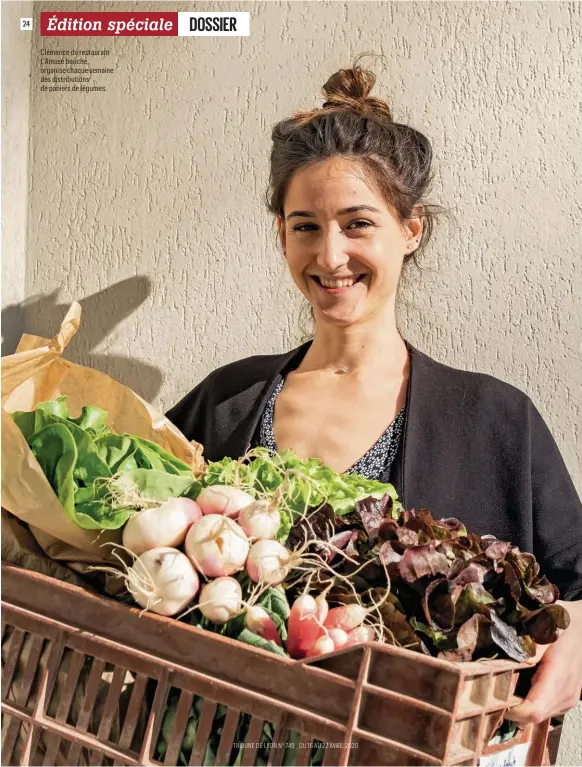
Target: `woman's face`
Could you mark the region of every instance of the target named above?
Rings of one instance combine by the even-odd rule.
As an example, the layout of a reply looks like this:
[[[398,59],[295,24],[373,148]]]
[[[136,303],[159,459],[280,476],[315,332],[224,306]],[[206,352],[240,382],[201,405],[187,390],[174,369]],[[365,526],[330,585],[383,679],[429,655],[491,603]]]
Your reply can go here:
[[[369,186],[357,164],[342,158],[334,158],[301,170],[292,177],[284,204],[285,219],[277,218],[279,234],[293,280],[313,307],[316,319],[344,326],[382,316],[394,309],[394,301],[405,255],[415,248],[407,248],[407,241],[419,238],[422,226],[420,219],[411,219],[403,226],[389,209],[377,190]]]

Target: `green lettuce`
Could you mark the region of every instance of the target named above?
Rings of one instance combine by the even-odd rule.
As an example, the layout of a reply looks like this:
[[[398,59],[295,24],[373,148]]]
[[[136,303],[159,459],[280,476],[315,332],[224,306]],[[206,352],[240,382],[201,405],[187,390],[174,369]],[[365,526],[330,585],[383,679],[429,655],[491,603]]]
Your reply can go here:
[[[106,424],[107,411],[92,405],[84,406],[79,417],[71,418],[65,396],[55,400],[41,403],[32,412],[19,411],[12,414],[12,418],[26,439],[31,450],[69,517],[79,526],[85,529],[119,529],[136,510],[135,506],[121,507],[111,501],[111,482],[122,476],[121,483],[149,499],[162,502],[171,497],[186,495],[196,497],[202,487],[195,479],[189,466],[156,444],[136,435],[114,433]]]
[[[244,462],[227,458],[209,463],[203,479],[203,486],[219,484],[236,485],[255,497],[266,494],[274,497],[283,483],[282,499],[279,505],[282,521],[278,537],[280,541],[285,541],[295,521],[309,509],[328,503],[336,514],[342,515],[353,511],[356,502],[368,497],[382,499],[386,494],[391,497],[395,512],[401,508],[394,485],[368,479],[358,474],[339,474],[326,466],[318,458],[300,459],[292,450],[285,450],[272,456],[266,448],[255,448]]]

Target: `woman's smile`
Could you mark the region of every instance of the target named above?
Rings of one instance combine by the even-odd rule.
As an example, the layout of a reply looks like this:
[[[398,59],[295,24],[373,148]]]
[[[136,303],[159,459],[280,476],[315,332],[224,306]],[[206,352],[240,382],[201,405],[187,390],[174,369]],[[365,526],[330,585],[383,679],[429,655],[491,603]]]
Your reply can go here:
[[[320,291],[329,295],[342,295],[352,291],[358,284],[362,282],[366,275],[362,274],[357,276],[352,276],[340,278],[325,278],[315,275],[310,275],[312,280]]]

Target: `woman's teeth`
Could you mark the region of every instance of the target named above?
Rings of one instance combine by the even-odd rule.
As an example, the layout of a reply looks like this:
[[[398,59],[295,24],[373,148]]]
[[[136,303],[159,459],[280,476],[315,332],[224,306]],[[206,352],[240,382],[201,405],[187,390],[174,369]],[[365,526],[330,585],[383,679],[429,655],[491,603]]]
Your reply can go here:
[[[329,280],[320,278],[320,282],[324,287],[333,288],[341,288],[350,287],[356,282],[355,278],[344,279],[340,280]]]

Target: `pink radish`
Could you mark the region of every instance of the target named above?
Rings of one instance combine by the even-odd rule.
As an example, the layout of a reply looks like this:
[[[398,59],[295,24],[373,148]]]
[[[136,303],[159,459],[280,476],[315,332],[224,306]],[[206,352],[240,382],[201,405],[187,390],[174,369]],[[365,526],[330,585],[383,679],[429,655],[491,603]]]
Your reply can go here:
[[[331,637],[324,635],[317,640],[307,653],[305,657],[314,657],[325,654],[334,652],[336,648]]]
[[[255,499],[247,493],[237,488],[225,485],[214,485],[204,488],[197,497],[197,502],[200,507],[203,514],[222,514],[226,516],[236,518],[241,510],[246,506],[254,502]]]
[[[329,638],[333,641],[334,649],[337,650],[344,646],[348,640],[348,634],[344,630],[336,628],[328,629],[328,634]]]
[[[361,625],[366,617],[369,611],[365,608],[358,604],[350,604],[330,609],[324,622],[327,629],[339,628],[347,632]]]
[[[302,649],[302,642],[308,639],[312,646],[320,629],[319,625],[311,620],[307,621],[306,619],[317,615],[318,610],[318,606],[315,599],[311,596],[307,594],[303,594],[292,605],[288,621],[288,631],[287,650],[291,657],[298,658],[304,657],[305,653]]]
[[[358,626],[347,633],[347,641],[345,646],[351,646],[372,641],[376,639],[374,629],[370,626]]]
[[[163,546],[168,547],[176,547],[182,544],[189,528],[202,517],[201,509],[196,502],[188,498],[172,498],[156,507],[142,510],[137,512],[131,516],[123,528],[122,541],[125,547],[138,556],[148,550]]]
[[[267,640],[274,641],[278,646],[283,646],[278,632],[272,619],[265,609],[259,606],[253,606],[246,611],[246,623],[249,630]]]
[[[327,634],[326,630],[323,625],[329,609],[324,592],[315,599],[305,593],[297,599],[291,608],[288,626],[288,633],[287,650],[292,657],[300,658],[305,657],[319,639]]]
[[[319,594],[315,601],[317,605],[317,619],[320,624],[325,624],[327,618],[329,614],[329,605],[326,599],[327,590],[320,594]]]

